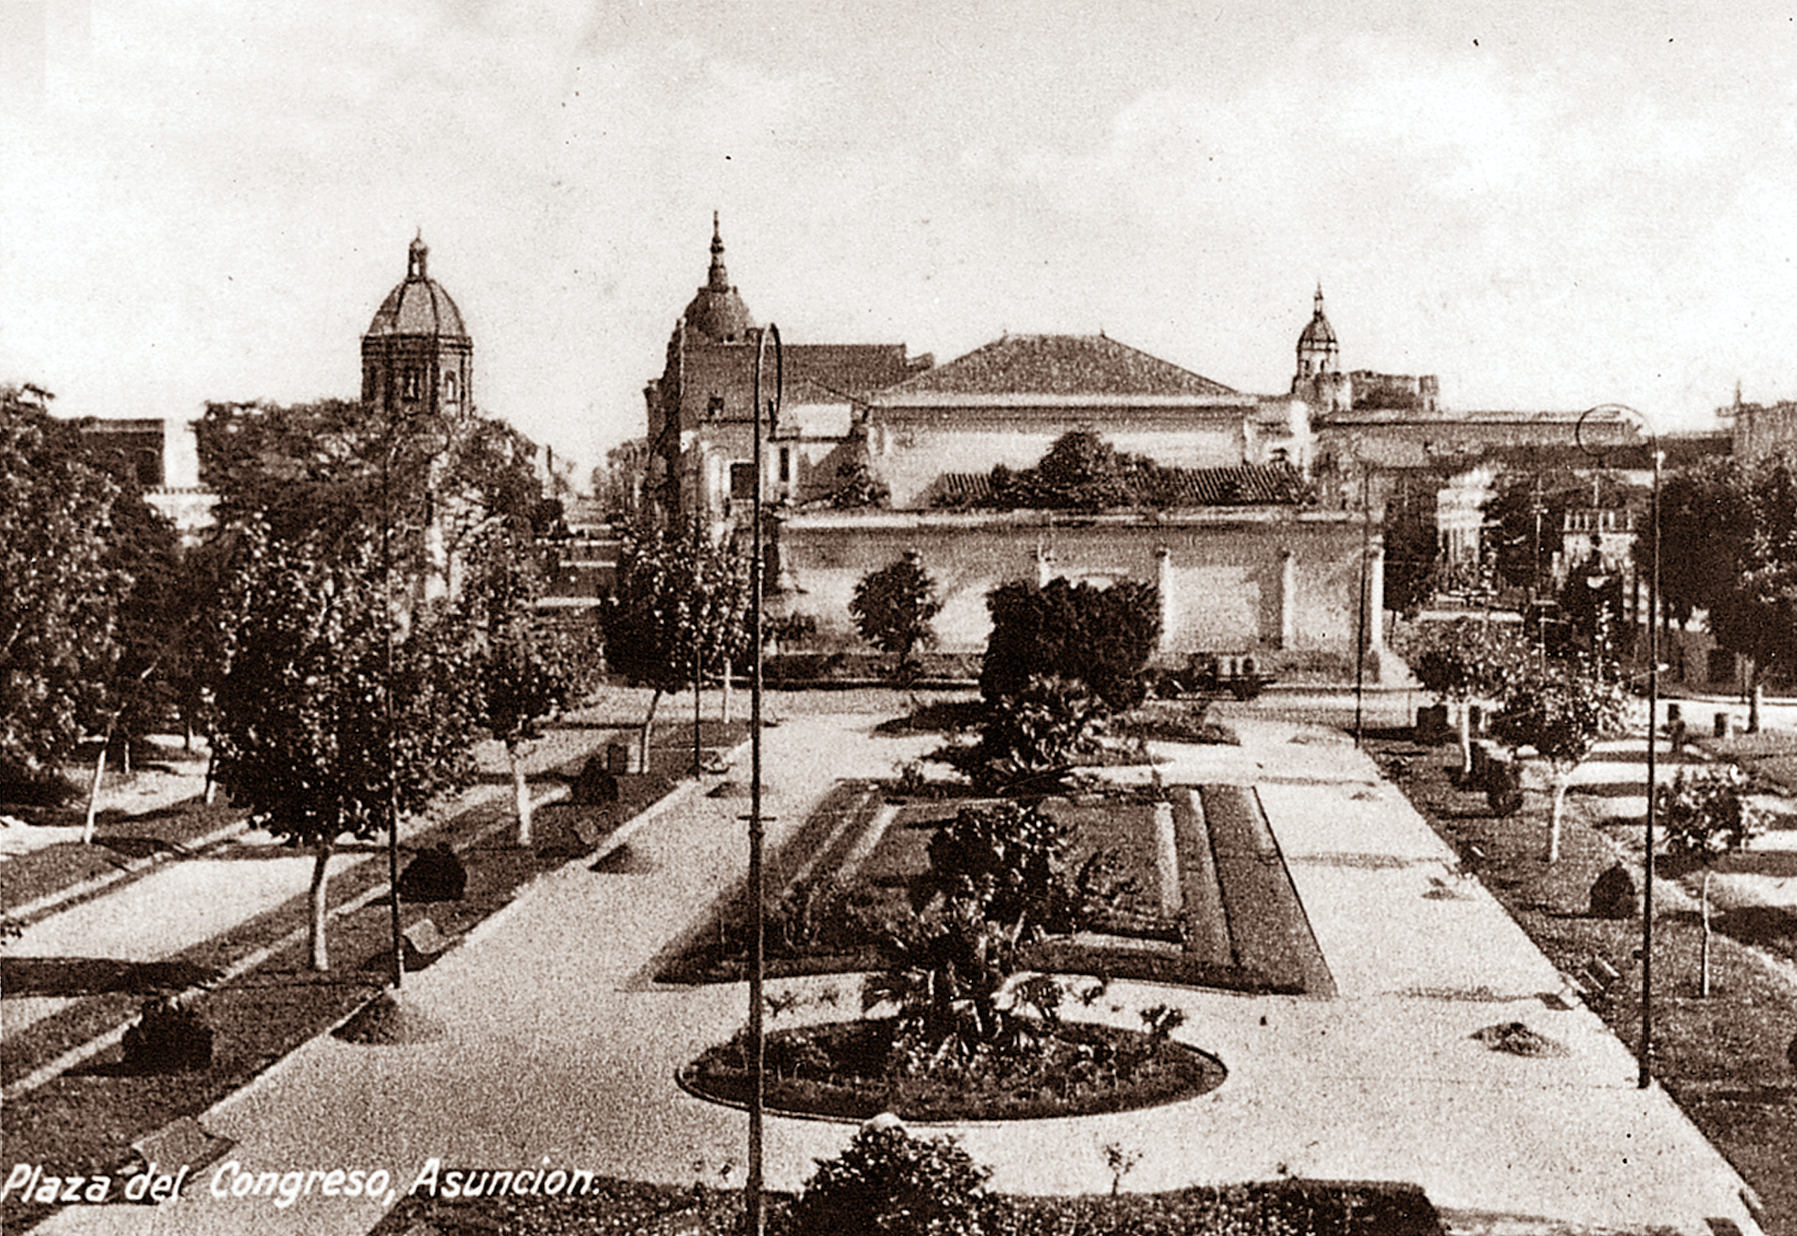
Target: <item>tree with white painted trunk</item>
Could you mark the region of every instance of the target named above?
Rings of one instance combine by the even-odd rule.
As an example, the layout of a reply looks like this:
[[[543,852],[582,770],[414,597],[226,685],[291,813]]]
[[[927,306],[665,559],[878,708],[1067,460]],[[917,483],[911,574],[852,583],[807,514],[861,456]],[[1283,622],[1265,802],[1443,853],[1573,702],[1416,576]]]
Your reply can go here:
[[[1765,825],[1761,814],[1748,800],[1749,780],[1739,767],[1728,763],[1695,770],[1681,769],[1671,784],[1656,788],[1656,810],[1663,825],[1668,853],[1696,861],[1702,868],[1701,905],[1702,938],[1700,960],[1700,997],[1707,998],[1711,990],[1711,930],[1710,885],[1715,863],[1726,855],[1745,849]]]
[[[577,631],[553,622],[537,609],[544,583],[527,527],[513,521],[496,521],[477,538],[468,557],[468,578],[457,603],[475,640],[479,687],[477,709],[481,723],[505,749],[517,821],[516,844],[527,847],[532,842],[532,802],[523,765],[531,745],[543,736],[543,727],[579,697],[590,677],[590,641],[583,641]]]
[[[397,816],[422,810],[437,793],[462,787],[471,779],[473,724],[466,686],[474,668],[467,635],[447,613],[417,612],[397,638],[391,628],[379,535],[353,529],[325,540],[273,536],[265,523],[242,526],[240,552],[227,594],[228,666],[219,687],[215,742],[217,778],[235,803],[287,844],[311,848],[315,860],[310,884],[309,957],[312,969],[327,971],[328,865],[341,839],[376,840]]]
[[[1442,703],[1452,703],[1457,709],[1463,776],[1472,770],[1470,708],[1475,701],[1496,699],[1532,660],[1532,654],[1516,624],[1464,618],[1448,623],[1422,623],[1402,643],[1399,649],[1418,681]]]
[[[624,531],[615,589],[602,608],[606,665],[632,682],[652,688],[639,743],[639,769],[648,770],[650,730],[661,695],[693,684],[704,668],[726,672],[748,642],[749,556],[730,540],[715,541],[678,527],[664,530],[643,524]]]
[[[1552,800],[1546,862],[1553,863],[1559,858],[1564,802],[1573,774],[1602,740],[1622,732],[1625,709],[1621,687],[1612,679],[1602,676],[1581,660],[1547,664],[1510,681],[1493,722],[1493,734],[1517,752],[1528,749],[1549,766],[1553,777]]]

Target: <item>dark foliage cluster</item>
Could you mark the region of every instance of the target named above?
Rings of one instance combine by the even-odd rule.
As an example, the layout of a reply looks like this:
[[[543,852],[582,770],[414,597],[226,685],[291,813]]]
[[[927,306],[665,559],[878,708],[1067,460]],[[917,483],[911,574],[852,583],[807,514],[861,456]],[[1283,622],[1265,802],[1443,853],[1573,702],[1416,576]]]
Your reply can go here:
[[[985,1230],[980,1221],[991,1169],[978,1165],[958,1143],[947,1138],[923,1139],[910,1137],[902,1128],[888,1126],[863,1129],[840,1155],[820,1162],[816,1172],[773,1230],[781,1236],[841,1236],[846,1233],[888,1233],[894,1236],[977,1236]]]
[[[53,780],[58,764],[71,754],[84,730],[103,728],[133,698],[132,680],[146,676],[142,664],[156,640],[175,549],[166,522],[146,505],[133,472],[90,442],[77,426],[50,416],[45,391],[0,387],[0,781],[27,786]]]
[[[1057,578],[1044,585],[1022,579],[999,585],[987,598],[993,626],[980,676],[981,694],[987,700],[1016,695],[1032,676],[1079,680],[1111,711],[1120,711],[1137,705],[1145,694],[1143,673],[1160,636],[1160,597],[1156,585],[1124,579],[1104,587]]]
[[[1082,682],[1031,676],[1014,691],[985,701],[974,742],[952,742],[928,757],[953,767],[980,793],[1036,795],[1052,792],[1072,774],[1081,758],[1092,754],[1102,721],[1102,710]]]
[[[1135,890],[1118,876],[1115,855],[1100,850],[1075,863],[1072,831],[1038,806],[1007,802],[963,808],[929,843],[930,869],[912,885],[913,914],[887,941],[888,966],[863,985],[863,1010],[889,1004],[896,1008],[896,1068],[906,1075],[928,1074],[947,1067],[980,1071],[1034,1051],[1057,1020],[1063,990],[1056,980],[1015,985],[1022,950],[1045,937],[1081,931]]]
[[[895,658],[894,679],[902,681],[914,678],[921,666],[913,654],[933,641],[930,623],[942,607],[933,579],[924,570],[917,554],[909,553],[885,567],[870,573],[857,582],[849,607],[861,637]]]
[[[213,1063],[214,1031],[198,1008],[184,1000],[163,996],[147,1000],[141,1007],[139,1020],[125,1029],[122,1042],[123,1060],[127,1068],[140,1072],[165,1072],[207,1068]]]
[[[1749,462],[1729,458],[1673,474],[1662,485],[1660,529],[1660,583],[1669,613],[1684,622],[1697,610],[1707,611],[1709,628],[1721,646],[1751,659],[1756,679],[1797,676],[1797,457],[1778,453]],[[1634,544],[1638,571],[1651,569],[1651,538],[1642,537]]]
[[[1062,435],[1035,466],[1018,470],[999,464],[988,473],[986,492],[976,499],[948,503],[1004,510],[1025,509],[1095,511],[1151,504],[1155,494],[1164,488],[1164,469],[1149,458],[1119,452],[1092,430],[1075,430]]]

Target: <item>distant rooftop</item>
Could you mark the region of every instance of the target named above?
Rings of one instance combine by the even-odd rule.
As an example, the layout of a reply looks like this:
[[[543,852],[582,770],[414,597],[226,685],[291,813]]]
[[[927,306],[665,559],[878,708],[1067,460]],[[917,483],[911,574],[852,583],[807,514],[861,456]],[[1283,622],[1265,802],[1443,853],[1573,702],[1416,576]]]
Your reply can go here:
[[[899,384],[886,393],[890,397],[918,394],[1101,396],[1215,397],[1238,394],[1231,388],[1101,335],[1009,335]]]

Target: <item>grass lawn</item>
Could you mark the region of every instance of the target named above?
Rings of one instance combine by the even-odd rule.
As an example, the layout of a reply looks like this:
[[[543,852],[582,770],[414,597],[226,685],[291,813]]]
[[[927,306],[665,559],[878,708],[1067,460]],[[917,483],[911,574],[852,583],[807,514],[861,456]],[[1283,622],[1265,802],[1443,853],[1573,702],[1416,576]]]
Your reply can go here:
[[[1784,1053],[1797,1029],[1797,994],[1742,943],[1721,934],[1714,939],[1712,995],[1697,996],[1701,931],[1696,910],[1676,904],[1665,871],[1656,881],[1653,983],[1653,1075],[1755,1190],[1765,1209],[1763,1225],[1770,1236],[1797,1236],[1797,1081]],[[1589,1001],[1623,1043],[1636,1051],[1641,1029],[1640,918],[1612,920],[1590,916],[1589,892],[1597,877],[1621,858],[1629,864],[1638,888],[1641,874],[1627,848],[1590,823],[1595,816],[1574,794],[1568,801],[1560,860],[1551,867],[1542,860],[1547,820],[1546,795],[1530,793],[1522,813],[1507,820],[1491,816],[1482,792],[1458,789],[1447,768],[1459,760],[1454,748],[1417,748],[1404,730],[1370,736],[1369,746],[1416,808],[1496,896],[1544,954],[1564,972],[1575,972],[1594,956],[1608,961],[1621,975],[1608,994]]]
[[[1270,842],[1257,842],[1265,823],[1253,792],[1232,787],[1167,787],[1167,802],[1142,789],[1044,800],[1042,809],[1074,828],[1073,865],[1102,848],[1116,851],[1120,874],[1134,881],[1136,889],[1090,932],[1040,941],[1025,953],[1026,966],[1040,970],[1261,992],[1330,991],[1333,987],[1287,874]],[[952,820],[959,809],[991,800],[942,796],[907,798],[893,784],[844,781],[767,862],[767,975],[777,977],[876,970],[887,964],[878,924],[909,911],[909,883],[928,868],[927,847],[936,825]],[[747,889],[738,886],[697,929],[665,951],[655,968],[663,982],[737,981],[747,972]],[[1170,879],[1183,890],[1183,909],[1171,915],[1161,903],[1163,831],[1171,811],[1173,853],[1190,855],[1193,846],[1215,847],[1215,861],[1186,865]],[[1207,835],[1205,813],[1215,811],[1218,825]]]
[[[384,862],[376,860],[331,877],[332,906],[364,902],[331,920],[332,972],[317,975],[307,968],[304,939],[282,945],[306,920],[305,888],[281,906],[161,963],[76,973],[50,959],[0,956],[0,984],[10,993],[79,996],[69,1007],[6,1039],[0,1047],[0,1076],[8,1086],[64,1053],[134,1019],[147,993],[200,985],[192,999],[214,1031],[214,1058],[210,1068],[145,1075],[126,1069],[117,1045],[5,1103],[0,1115],[0,1133],[12,1162],[44,1162],[91,1173],[117,1172],[136,1158],[130,1144],[183,1116],[199,1114],[359,1007],[386,984],[392,930]],[[457,851],[469,875],[463,900],[402,904],[402,924],[430,916],[444,935],[455,939],[511,901],[532,878],[573,858],[567,850],[516,848],[508,797],[442,822],[407,840],[408,849],[445,841]],[[539,807],[538,837],[554,832],[556,817],[579,812],[600,838],[672,790],[691,753],[676,745],[656,745],[656,771],[619,777],[620,801],[603,807]],[[39,888],[52,889],[73,870],[47,850],[8,862],[8,881],[36,870]],[[138,826],[158,825],[166,835],[197,835],[219,810],[189,804]],[[24,1231],[50,1211],[8,1198],[0,1215],[0,1231]],[[221,983],[215,978],[241,958],[267,947],[275,951],[241,975]],[[583,761],[575,758],[557,771],[572,777]]]

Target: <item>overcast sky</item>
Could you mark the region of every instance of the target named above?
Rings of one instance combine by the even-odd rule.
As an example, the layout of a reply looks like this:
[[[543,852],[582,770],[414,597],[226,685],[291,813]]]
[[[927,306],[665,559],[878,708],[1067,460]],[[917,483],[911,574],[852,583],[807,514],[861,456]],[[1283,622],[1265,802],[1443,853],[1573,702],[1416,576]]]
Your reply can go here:
[[[647,2],[0,0],[0,381],[35,381],[70,415],[194,417],[206,399],[298,400],[359,392],[359,335],[404,268],[416,229],[475,338],[476,401],[587,470],[614,443],[644,433],[643,384],[661,371],[669,330],[706,273],[712,210],[721,212],[730,275],[754,314],[793,342],[900,342],[945,362],[1007,332],[1104,333],[1241,390],[1283,393],[1319,279],[1347,368],[1440,375],[1444,402],[1458,409],[1568,408],[1623,401],[1672,428],[1732,399],[1797,398],[1793,311],[1797,207],[1797,26],[1790,6],[1502,3],[1306,5],[1278,0],[1196,6],[1159,0]]]

